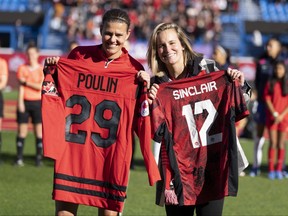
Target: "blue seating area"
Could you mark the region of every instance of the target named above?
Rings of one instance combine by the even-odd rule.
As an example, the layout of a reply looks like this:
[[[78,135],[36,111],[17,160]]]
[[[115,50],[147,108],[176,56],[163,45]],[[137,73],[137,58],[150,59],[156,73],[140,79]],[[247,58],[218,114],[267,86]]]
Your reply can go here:
[[[224,14],[220,16],[221,22],[222,24],[231,23],[238,24],[240,21],[240,19],[238,15],[232,14]]]
[[[39,0],[0,0],[0,11],[20,12],[31,11],[37,11],[41,10],[41,1]]]
[[[33,0],[0,0],[0,34],[9,35],[9,39],[5,38],[3,44],[11,48],[20,50],[23,49],[22,43],[23,45],[28,41],[33,40],[37,41],[41,32],[43,28],[42,22],[43,16],[45,17],[45,13],[43,13],[49,5],[49,1]],[[21,26],[15,26],[16,20],[21,19]],[[19,42],[19,36],[22,40]],[[18,35],[23,35],[21,37]]]
[[[288,3],[275,3],[274,1],[264,0],[260,0],[259,3],[259,5],[262,17],[263,20],[269,22],[288,22]]]
[[[241,19],[247,20],[272,22],[273,23],[277,22],[281,22],[283,23],[288,22],[288,2],[286,1],[282,1],[276,2],[273,0],[255,0],[253,1],[249,0],[245,0],[247,1],[242,1],[240,5],[240,12],[237,16],[237,14],[225,14],[225,13],[221,15],[221,22],[224,23],[236,23]]]

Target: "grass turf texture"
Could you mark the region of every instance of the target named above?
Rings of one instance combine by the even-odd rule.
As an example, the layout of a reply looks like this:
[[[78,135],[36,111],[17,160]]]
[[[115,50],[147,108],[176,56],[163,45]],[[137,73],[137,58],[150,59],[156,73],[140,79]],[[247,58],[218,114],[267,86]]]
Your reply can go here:
[[[53,178],[53,161],[46,159],[44,161],[44,166],[39,168],[35,167],[34,157],[35,153],[35,140],[34,135],[30,133],[25,141],[24,156],[25,167],[15,167],[13,164],[15,160],[16,148],[16,131],[3,131],[2,134],[3,143],[1,156],[4,162],[0,166],[0,216],[15,215],[39,215],[54,215],[54,202],[51,198]],[[226,197],[223,214],[225,216],[239,215],[240,216],[251,215],[255,216],[260,215],[278,216],[288,215],[288,206],[287,202],[288,186],[287,188],[288,179],[270,181],[267,177],[267,151],[268,143],[266,142],[264,146],[262,171],[260,176],[253,178],[249,177],[250,166],[245,170],[246,176],[240,177],[238,197]],[[127,193],[127,197],[123,214],[125,216],[144,215],[142,216],[156,215],[165,215],[165,209],[155,205],[155,187],[148,186],[148,179],[140,151],[140,146],[137,144],[135,158],[135,170],[130,171],[130,181]],[[253,141],[246,139],[239,140],[250,163],[252,162],[253,154]],[[92,207],[80,205],[78,212],[78,216],[97,215],[97,209]],[[13,92],[4,94],[4,99],[15,99],[17,94],[14,90]]]
[[[35,147],[33,134],[29,133],[26,142],[24,153],[25,167],[17,167],[13,166],[16,148],[15,146],[16,132],[3,131],[3,143],[2,158],[5,162],[0,165],[0,171],[1,175],[0,182],[0,215],[54,215],[54,201],[51,200],[51,196],[53,175],[53,162],[45,158],[43,167],[35,168],[34,161],[34,157]],[[288,179],[270,181],[267,177],[266,155],[268,143],[264,145],[264,161],[261,176],[252,178],[247,175],[244,177],[240,177],[239,192],[237,197],[229,197],[225,199],[225,203],[223,215],[287,215],[287,199],[288,189],[287,185]],[[124,215],[165,215],[165,209],[154,204],[155,196],[155,187],[149,187],[147,176],[140,152],[140,147],[136,146],[135,170],[131,171],[127,198],[124,210]],[[241,139],[244,151],[251,162],[253,145],[251,140]],[[97,209],[92,207],[80,206],[78,215],[97,215]],[[248,174],[249,168],[245,171]]]

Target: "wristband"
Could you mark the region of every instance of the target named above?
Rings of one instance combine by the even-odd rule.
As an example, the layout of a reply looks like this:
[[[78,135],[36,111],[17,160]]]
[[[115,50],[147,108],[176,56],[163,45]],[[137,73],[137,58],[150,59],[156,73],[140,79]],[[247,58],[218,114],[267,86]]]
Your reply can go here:
[[[20,81],[20,84],[24,86],[28,85],[27,84],[27,82],[25,81]]]
[[[279,116],[279,113],[277,112],[273,112],[273,115],[275,118]]]

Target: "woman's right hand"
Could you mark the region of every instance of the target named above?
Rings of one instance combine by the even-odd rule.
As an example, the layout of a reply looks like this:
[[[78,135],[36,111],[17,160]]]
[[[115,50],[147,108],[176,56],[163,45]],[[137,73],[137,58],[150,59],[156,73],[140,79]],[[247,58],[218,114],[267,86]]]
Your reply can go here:
[[[155,83],[150,87],[148,94],[149,101],[148,99],[149,104],[152,104],[153,100],[156,98],[159,87],[159,85]]]
[[[229,68],[227,69],[227,73],[231,78],[233,80],[238,80],[241,86],[244,86],[245,80],[244,73],[236,69]]]
[[[55,57],[57,56],[53,57],[47,57],[45,60],[44,67],[51,65],[56,65],[58,62],[60,58],[61,57]]]

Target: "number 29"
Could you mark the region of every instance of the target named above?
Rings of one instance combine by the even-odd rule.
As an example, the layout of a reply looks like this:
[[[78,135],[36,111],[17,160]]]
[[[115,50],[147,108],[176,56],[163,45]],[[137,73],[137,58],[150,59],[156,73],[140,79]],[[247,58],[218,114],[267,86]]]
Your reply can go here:
[[[116,141],[117,137],[117,132],[121,113],[121,109],[115,101],[108,100],[104,100],[95,106],[94,115],[94,120],[100,128],[104,129],[109,130],[109,136],[106,138],[101,137],[101,133],[91,131],[91,138],[93,142],[96,146],[106,148],[112,145]],[[72,125],[84,123],[90,117],[91,113],[91,104],[85,96],[81,95],[72,95],[66,102],[66,107],[72,108],[76,105],[81,105],[81,110],[79,114],[70,114],[66,117],[65,136],[66,141],[79,144],[85,144],[87,136],[87,131],[80,130],[76,133],[72,133],[71,130]],[[110,110],[112,114],[111,119],[106,119],[104,116],[104,110]],[[92,128],[92,124],[90,127]]]

